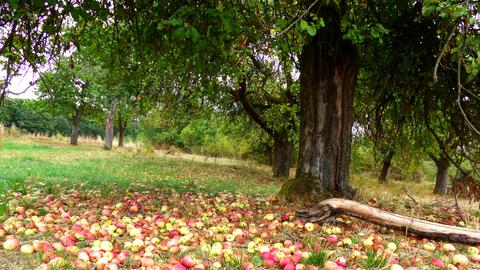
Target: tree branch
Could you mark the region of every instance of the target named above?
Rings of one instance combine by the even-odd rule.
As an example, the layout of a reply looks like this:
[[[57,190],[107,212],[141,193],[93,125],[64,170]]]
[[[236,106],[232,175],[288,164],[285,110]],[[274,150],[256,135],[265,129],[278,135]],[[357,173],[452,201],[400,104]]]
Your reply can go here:
[[[473,245],[480,244],[480,231],[472,229],[464,228],[426,221],[385,211],[357,202],[349,200],[337,198],[333,198],[321,202],[312,208],[300,209],[296,211],[297,216],[304,222],[316,222],[321,223],[332,216],[343,214],[385,227],[434,239],[442,240]]]
[[[258,112],[255,109],[250,102],[247,97],[246,89],[247,87],[246,79],[245,77],[240,81],[238,90],[236,92],[238,99],[241,103],[244,109],[249,116],[254,121],[266,132],[271,136],[273,137],[275,133],[273,129],[268,126],[266,122],[262,119]]]
[[[456,21],[454,25],[454,26],[450,33],[437,58],[435,64],[433,72],[433,78],[434,82],[437,82],[438,80],[437,71],[441,60],[446,52],[448,45],[453,37],[456,31],[458,25]]]
[[[464,22],[465,28],[463,38],[464,38],[463,43],[459,50],[459,55],[457,61],[457,97],[456,102],[464,119],[471,130],[472,130],[479,135],[480,135],[480,130],[475,127],[471,122],[465,112],[461,104],[461,93],[462,89],[461,76],[461,66],[464,48],[466,44],[467,26],[466,22],[465,24]]]

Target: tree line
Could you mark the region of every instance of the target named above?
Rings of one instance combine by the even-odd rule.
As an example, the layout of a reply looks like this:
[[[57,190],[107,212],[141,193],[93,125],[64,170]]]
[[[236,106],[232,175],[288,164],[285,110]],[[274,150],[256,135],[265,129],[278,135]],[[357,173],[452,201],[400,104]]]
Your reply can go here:
[[[23,132],[33,134],[40,134],[50,136],[60,135],[65,136],[69,136],[71,132],[71,120],[65,115],[56,114],[51,110],[46,107],[43,101],[6,98],[0,107],[0,122],[6,127],[11,127],[13,126]],[[104,136],[104,130],[102,125],[95,119],[85,119],[80,123],[81,129],[80,135],[95,138]]]

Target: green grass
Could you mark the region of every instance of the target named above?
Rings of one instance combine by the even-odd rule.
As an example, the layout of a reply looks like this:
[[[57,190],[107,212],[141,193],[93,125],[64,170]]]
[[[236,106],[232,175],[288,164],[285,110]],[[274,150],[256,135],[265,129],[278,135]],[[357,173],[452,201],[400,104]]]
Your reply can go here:
[[[75,188],[82,191],[100,190],[106,195],[122,195],[129,192],[156,189],[173,189],[179,192],[193,192],[216,193],[224,191],[255,196],[266,196],[276,194],[283,182],[272,179],[270,167],[238,160],[218,159],[182,154],[171,155],[142,151],[132,148],[120,149],[116,148],[112,151],[104,151],[100,144],[85,144],[75,147],[62,140],[43,138],[39,139],[23,137],[2,137],[0,141],[0,203],[9,190],[25,193],[32,186],[40,186],[48,193],[57,193],[66,188]],[[411,199],[407,197],[404,188],[419,201],[428,203],[440,197],[432,194],[434,182],[430,181],[389,181],[388,185],[379,184],[368,160],[364,156],[361,168],[357,168],[360,157],[353,158],[350,182],[358,190],[356,200],[366,201],[374,197],[379,201],[378,205],[394,211],[404,212],[403,204],[411,203]],[[462,201],[462,206],[467,207]]]
[[[314,265],[319,267],[323,267],[323,266],[328,259],[329,257],[328,252],[322,250],[315,253],[310,256],[305,260],[305,264],[310,265]]]
[[[385,269],[388,263],[388,260],[383,253],[379,252],[369,251],[367,251],[366,258],[361,262],[361,266],[365,269],[370,270]]]
[[[173,189],[179,192],[194,191],[202,191],[208,193],[215,193],[226,191],[234,193],[238,192],[255,196],[264,196],[276,193],[282,183],[270,180],[270,171],[255,166],[239,165],[226,165],[189,160],[181,157],[165,157],[153,154],[138,153],[132,150],[116,149],[110,152],[104,150],[99,146],[92,146],[72,147],[67,144],[36,141],[13,138],[6,138],[0,146],[0,192],[10,189],[21,191],[29,185],[46,185],[52,190],[58,185],[65,187],[73,185],[81,185],[86,189],[93,187],[99,188],[105,192],[113,192],[120,194],[129,191],[138,191],[151,188]],[[269,180],[259,183],[258,178]]]

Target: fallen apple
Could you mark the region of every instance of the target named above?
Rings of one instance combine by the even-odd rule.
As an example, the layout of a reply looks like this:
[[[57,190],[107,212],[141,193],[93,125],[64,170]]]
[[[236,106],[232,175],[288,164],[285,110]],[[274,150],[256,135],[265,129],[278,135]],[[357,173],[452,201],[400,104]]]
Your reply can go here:
[[[435,244],[431,243],[432,242],[428,242],[424,244],[422,245],[424,246],[422,246],[424,250],[431,252],[433,252],[437,249],[436,248]]]
[[[3,244],[3,248],[8,251],[11,251],[17,249],[20,245],[21,244],[19,240],[15,238],[7,238]]]
[[[469,262],[468,258],[464,255],[460,254],[457,254],[453,256],[452,261],[454,265],[467,266]]]
[[[20,252],[23,254],[32,254],[34,252],[34,248],[33,246],[29,244],[25,244],[20,247]]]
[[[451,244],[447,243],[443,245],[442,248],[444,252],[449,253],[454,253],[456,250],[455,246],[454,246]]]

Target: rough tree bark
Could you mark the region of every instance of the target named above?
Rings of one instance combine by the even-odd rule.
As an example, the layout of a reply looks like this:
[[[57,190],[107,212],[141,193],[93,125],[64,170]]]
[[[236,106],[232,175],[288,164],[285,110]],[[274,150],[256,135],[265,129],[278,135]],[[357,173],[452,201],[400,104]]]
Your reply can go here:
[[[113,130],[113,121],[118,100],[117,98],[114,98],[112,102],[109,110],[107,111],[105,119],[105,129],[106,127],[105,135],[105,139],[104,148],[108,150],[111,150],[113,146],[113,139],[114,135]]]
[[[127,120],[123,119],[122,115],[120,114],[119,113],[118,120],[118,147],[123,147],[124,145],[125,133],[127,124]]]
[[[448,174],[449,162],[448,158],[441,156],[443,157],[441,157],[435,161],[437,167],[437,171],[436,180],[434,191],[435,194],[444,194],[447,192],[448,182]]]
[[[257,111],[247,98],[247,84],[245,78],[240,81],[239,88],[236,93],[239,100],[248,116],[262,128],[266,132],[274,139],[273,160],[273,177],[277,177],[288,178],[292,162],[293,152],[293,143],[289,140],[287,132],[279,132],[269,127],[265,120],[261,117]]]
[[[390,169],[392,159],[394,155],[394,153],[393,151],[389,151],[387,155],[385,157],[382,164],[382,167],[380,175],[378,179],[380,183],[386,184],[387,182],[387,178],[389,167]]]
[[[348,178],[350,159],[352,128],[353,96],[359,65],[357,51],[351,42],[343,39],[340,24],[340,15],[334,7],[324,7],[322,17],[327,18],[325,27],[321,29],[304,45],[300,58],[300,142],[299,160],[295,179],[286,182],[279,193],[280,197],[289,201],[314,199],[312,197],[328,197],[335,196],[352,197],[354,192],[349,184]]]
[[[291,141],[285,136],[274,136],[274,145],[273,152],[274,150],[273,161],[273,177],[284,177],[288,178],[290,170],[292,163],[293,145]]]
[[[313,222],[320,223],[328,221],[339,214],[344,214],[372,223],[390,228],[396,229],[400,231],[434,239],[442,240],[466,244],[475,245],[480,244],[480,231],[476,230],[441,224],[412,218],[380,210],[376,208],[350,200],[336,198],[323,201],[318,204],[313,208],[297,210],[297,216],[305,222]]]
[[[72,119],[72,129],[70,139],[70,144],[73,145],[78,145],[79,132],[81,119],[83,112],[83,106],[79,106],[75,111],[75,114]]]

